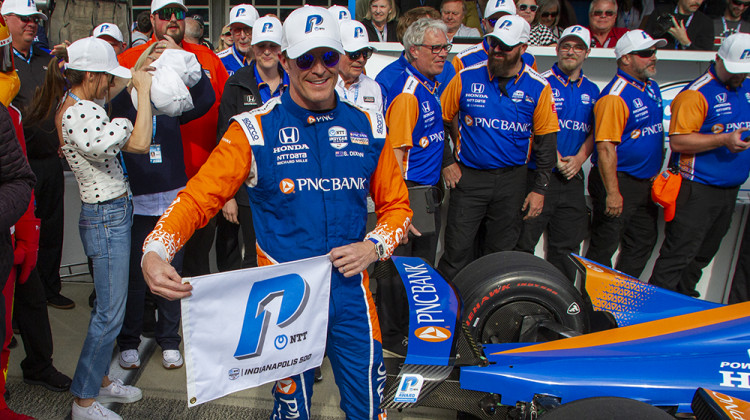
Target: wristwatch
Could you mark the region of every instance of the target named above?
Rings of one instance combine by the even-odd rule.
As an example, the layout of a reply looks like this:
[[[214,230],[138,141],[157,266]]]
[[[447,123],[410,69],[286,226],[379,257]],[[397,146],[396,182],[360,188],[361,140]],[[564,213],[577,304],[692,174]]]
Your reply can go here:
[[[387,257],[388,256],[386,250],[385,245],[382,241],[372,237],[370,237],[366,239],[368,240],[374,244],[375,244],[375,248],[378,259],[381,260]]]

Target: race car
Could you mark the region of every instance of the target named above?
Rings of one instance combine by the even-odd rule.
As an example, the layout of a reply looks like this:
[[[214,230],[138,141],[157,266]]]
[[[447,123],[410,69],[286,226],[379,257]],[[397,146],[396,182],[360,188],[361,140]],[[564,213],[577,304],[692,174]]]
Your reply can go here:
[[[420,258],[394,257],[393,262],[405,285],[411,312],[408,350],[405,359],[387,359],[389,373],[383,407],[393,409],[426,406],[449,408],[478,418],[543,419],[601,418],[654,419],[694,418],[695,406],[706,407],[712,395],[724,395],[725,399],[750,400],[750,302],[727,306],[695,299],[644,283],[630,276],[575,255],[571,256],[580,268],[580,291],[552,265],[533,255],[516,252],[503,252],[482,257],[462,270],[451,284]]]

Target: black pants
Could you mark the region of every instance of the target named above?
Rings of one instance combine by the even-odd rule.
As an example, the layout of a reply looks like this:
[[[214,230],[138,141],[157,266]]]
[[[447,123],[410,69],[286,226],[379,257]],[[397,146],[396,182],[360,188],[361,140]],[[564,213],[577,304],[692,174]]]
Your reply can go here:
[[[515,249],[533,254],[536,246],[542,234],[546,229],[548,234],[547,239],[546,259],[574,282],[577,269],[568,256],[572,253],[579,253],[581,243],[588,233],[589,218],[584,193],[583,172],[579,171],[577,175],[568,181],[558,172],[553,173],[549,187],[545,195],[542,213],[537,217],[523,222],[521,233]],[[534,173],[531,169],[528,173],[527,184],[533,186]]]
[[[117,340],[120,351],[137,349],[140,344],[140,337],[143,327],[144,302],[147,286],[141,269],[142,247],[146,237],[154,228],[159,218],[158,216],[150,216],[134,215],[131,237],[131,250],[128,294],[125,317],[122,328]],[[165,350],[178,350],[181,339],[179,332],[181,309],[179,300],[171,301],[154,294],[158,312],[156,327],[154,332],[157,343]],[[171,265],[180,273],[182,269],[184,251],[182,250],[175,255]]]
[[[735,271],[733,279],[728,303],[731,304],[750,301],[750,223],[746,223],[738,258],[738,262]]]
[[[203,228],[197,229],[185,245],[183,249],[184,255],[182,270],[182,275],[186,277],[191,277],[210,274],[210,270],[209,255],[213,244],[216,228],[216,217],[213,217]]]
[[[480,257],[495,252],[513,250],[520,234],[522,217],[521,209],[526,191],[526,165],[490,170],[476,170],[459,163],[463,175],[451,193],[445,235],[445,251],[437,267],[443,276],[451,279],[475,258],[474,245],[480,226],[484,224],[485,230]]]
[[[34,269],[25,283],[16,285],[14,296],[14,318],[20,331],[26,356],[21,365],[24,377],[33,379],[45,377],[55,372],[52,361],[53,349],[53,343],[44,288],[36,269]]]
[[[666,224],[664,241],[661,247],[659,256],[655,263],[650,283],[671,290],[690,295],[695,293],[695,287],[701,277],[703,268],[709,264],[718,250],[731,222],[739,187],[725,188],[711,186],[683,179],[677,200],[675,218]]]
[[[620,246],[619,258],[615,268],[636,278],[640,276],[650,257],[657,238],[657,225],[658,209],[651,199],[651,181],[638,179],[621,172],[617,173],[620,193],[623,199],[623,212],[618,218],[605,215],[606,205],[606,192],[598,168],[592,167],[589,177],[588,187],[593,203],[593,214],[591,239],[586,258],[604,265],[612,267],[612,256]]]
[[[238,205],[238,215],[239,225],[230,222],[226,220],[220,211],[216,217],[216,261],[218,270],[222,272],[242,268],[257,267],[257,257],[255,232],[252,219],[251,207],[243,205]],[[243,257],[238,233],[239,235],[240,229],[245,252]]]
[[[39,159],[29,159],[29,163],[37,179],[34,189],[36,203],[35,216],[41,220],[38,257],[36,269],[44,287],[43,294],[48,299],[58,295],[61,290],[61,282],[59,273],[62,256],[63,235],[64,227],[64,176],[62,163],[59,157],[55,156],[49,158]]]

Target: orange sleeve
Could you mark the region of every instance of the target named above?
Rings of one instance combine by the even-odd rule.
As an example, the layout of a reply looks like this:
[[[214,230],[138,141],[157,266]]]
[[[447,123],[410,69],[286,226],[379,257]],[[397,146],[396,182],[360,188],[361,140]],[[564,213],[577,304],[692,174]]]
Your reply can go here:
[[[532,63],[531,67],[533,70],[538,72],[537,67],[537,61],[535,57],[536,56],[531,56],[535,59],[534,60]]]
[[[410,207],[407,188],[403,179],[392,148],[388,147],[391,142],[387,137],[379,158],[378,164],[371,178],[370,194],[374,202],[377,219],[377,225],[371,232],[367,234],[366,238],[380,239],[384,242],[388,255],[391,255],[400,242],[402,237],[406,234],[413,213]]]
[[[559,123],[554,102],[551,88],[549,84],[547,84],[542,91],[536,107],[534,111],[533,119],[534,135],[544,135],[560,131],[559,128]]]
[[[621,97],[614,95],[606,95],[597,101],[594,108],[595,124],[595,142],[609,141],[619,145],[621,140],[626,122],[629,114],[629,110],[625,102]]]
[[[417,98],[413,95],[408,93],[401,93],[392,101],[386,112],[385,118],[388,129],[388,134],[389,142],[392,148],[398,148],[405,147],[409,150],[413,145],[413,132],[419,117],[419,106]]]
[[[144,253],[148,250],[157,251],[168,263],[198,228],[205,226],[209,221],[237,191],[249,175],[253,162],[252,150],[244,132],[237,122],[233,122],[206,162],[195,176],[191,178],[159,220],[155,228],[147,237],[144,244]]]
[[[464,63],[460,60],[458,55],[455,55],[452,60],[452,64],[457,74],[464,68]]]
[[[677,95],[671,103],[671,114],[669,135],[678,134],[688,134],[701,131],[700,129],[707,115],[708,107],[706,99],[700,92],[693,90],[685,90]]]
[[[452,122],[454,117],[458,114],[459,110],[462,85],[460,74],[456,74],[443,92],[441,96],[442,117],[444,121]]]

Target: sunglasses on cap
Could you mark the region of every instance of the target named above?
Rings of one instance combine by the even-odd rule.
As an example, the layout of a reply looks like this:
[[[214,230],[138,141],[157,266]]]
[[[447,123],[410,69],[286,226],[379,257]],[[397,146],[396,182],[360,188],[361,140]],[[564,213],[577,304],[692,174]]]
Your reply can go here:
[[[592,12],[592,14],[597,17],[601,17],[603,16],[610,17],[615,16],[616,12],[612,10],[603,11],[601,10],[597,10]]]
[[[540,14],[542,18],[556,18],[559,14],[559,12],[544,12]]]
[[[26,24],[30,23],[34,23],[38,25],[41,23],[41,19],[37,16],[33,15],[29,16],[15,15],[14,16]]]
[[[325,66],[329,68],[335,67],[338,63],[340,58],[340,54],[335,51],[327,51],[322,54],[317,54],[307,53],[300,56],[295,59],[297,67],[301,70],[307,70],[311,68],[314,64],[317,58],[320,58]]]
[[[744,2],[737,0],[731,0],[733,4],[734,4],[737,6],[744,7],[748,7],[750,6],[750,2]]]
[[[498,47],[501,51],[506,52],[512,51],[515,47],[516,46],[510,46],[501,41],[493,36],[489,36],[491,37],[488,37],[489,41],[489,44],[492,49],[497,49]]]
[[[656,49],[646,49],[648,50],[635,51],[630,53],[630,54],[640,56],[638,57],[645,58],[649,58],[655,55],[657,51]]]
[[[536,5],[529,5],[523,4],[518,6],[518,10],[520,11],[524,11],[529,10],[532,12],[536,12],[538,10],[538,6]]]
[[[165,7],[155,12],[159,19],[167,21],[171,19],[173,14],[177,20],[181,20],[185,19],[186,13],[182,8],[176,7]]]
[[[370,48],[364,48],[354,52],[346,52],[347,56],[352,60],[357,60],[361,57],[364,57],[365,60],[367,60],[372,56],[373,52],[374,51]]]

